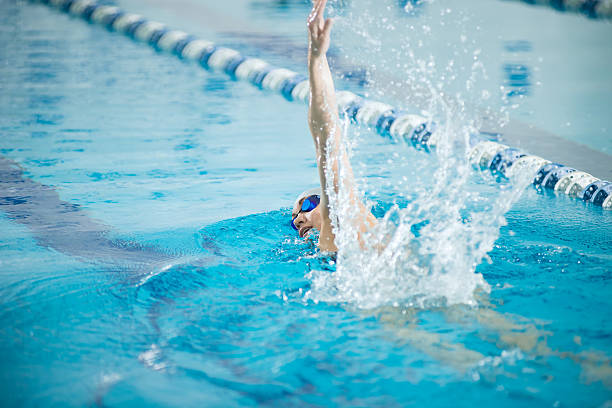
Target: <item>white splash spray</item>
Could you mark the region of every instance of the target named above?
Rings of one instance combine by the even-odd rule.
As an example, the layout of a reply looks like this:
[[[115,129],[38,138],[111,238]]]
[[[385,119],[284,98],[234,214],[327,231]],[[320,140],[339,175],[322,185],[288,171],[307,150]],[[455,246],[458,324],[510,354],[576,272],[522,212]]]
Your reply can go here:
[[[415,152],[403,141],[378,143],[372,133],[344,125],[344,135],[333,135],[331,143],[338,142],[342,148],[336,150],[340,156],[328,155],[329,169],[335,162],[339,168],[339,180],[334,180],[333,172],[327,171],[327,188],[338,249],[336,271],[314,271],[309,275],[313,285],[305,298],[317,301],[349,303],[359,308],[372,308],[384,305],[427,307],[461,303],[476,305],[475,294],[478,290],[488,291],[489,287],[484,278],[474,270],[487,256],[506,221],[504,215],[518,199],[537,169],[523,171],[507,183],[496,184],[490,175],[475,175],[468,160],[469,138],[478,122],[459,92],[451,99],[441,91],[451,79],[454,85],[464,73],[466,93],[473,92],[479,75],[484,75],[484,66],[475,62],[467,73],[465,67],[453,68],[452,59],[444,68],[445,77],[435,69],[436,61],[432,55],[424,60],[416,58],[410,46],[396,47],[392,59],[403,59],[411,65],[405,71],[406,81],[394,84],[398,88],[406,87],[419,92],[416,98],[406,100],[406,106],[417,105],[425,97],[432,120],[438,123],[436,152],[431,155]],[[350,171],[344,164],[343,155],[349,157],[356,174],[359,190],[386,203],[388,208],[376,227],[365,234],[359,234],[359,212],[350,198],[351,192],[345,181]],[[385,21],[382,31],[380,20],[372,21],[372,14],[362,13],[350,23],[337,24],[374,44],[369,56],[371,60],[385,60],[377,54],[389,54],[376,45],[384,43],[383,34],[395,29],[396,23]],[[373,80],[370,89],[376,95],[378,89],[388,89],[389,83]],[[366,14],[369,22],[362,24]],[[465,47],[461,36],[459,46]]]

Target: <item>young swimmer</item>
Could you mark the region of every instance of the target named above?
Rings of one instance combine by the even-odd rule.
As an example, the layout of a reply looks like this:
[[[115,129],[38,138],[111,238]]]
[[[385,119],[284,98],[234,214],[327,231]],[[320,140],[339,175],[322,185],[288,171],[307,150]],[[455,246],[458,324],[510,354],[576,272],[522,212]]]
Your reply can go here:
[[[308,63],[310,94],[308,121],[310,130],[315,146],[321,188],[310,190],[301,194],[296,201],[292,213],[292,225],[298,232],[301,237],[305,237],[311,229],[319,230],[319,248],[323,251],[337,251],[335,236],[330,217],[329,196],[326,190],[328,171],[333,175],[333,188],[337,193],[340,181],[359,216],[358,223],[359,239],[370,228],[376,224],[376,219],[359,199],[355,188],[352,170],[346,154],[342,154],[341,147],[342,130],[340,124],[333,81],[326,55],[330,44],[330,33],[334,20],[324,18],[324,12],[327,0],[313,0],[313,7],[308,17],[307,23],[309,36]],[[342,166],[343,179],[340,179],[339,165]]]

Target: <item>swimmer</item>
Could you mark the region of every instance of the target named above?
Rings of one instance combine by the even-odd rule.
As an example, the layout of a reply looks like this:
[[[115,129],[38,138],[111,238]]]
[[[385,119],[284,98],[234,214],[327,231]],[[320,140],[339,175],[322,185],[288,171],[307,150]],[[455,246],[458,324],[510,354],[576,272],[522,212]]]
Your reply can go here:
[[[313,7],[307,19],[309,44],[308,53],[308,63],[310,94],[308,121],[316,152],[317,164],[321,187],[302,193],[297,199],[293,208],[291,225],[296,229],[301,237],[305,237],[313,228],[319,231],[319,247],[322,251],[331,252],[337,251],[335,236],[330,217],[329,196],[326,190],[328,181],[332,181],[332,186],[337,194],[339,187],[338,182],[342,183],[343,188],[348,192],[349,200],[357,212],[359,237],[376,224],[376,219],[360,200],[355,187],[353,173],[346,154],[342,154],[341,140],[343,136],[337,106],[334,84],[326,55],[330,44],[330,36],[333,20],[323,18],[327,0],[313,0]],[[343,170],[342,180],[340,177],[339,163]],[[333,178],[328,180],[330,172]]]

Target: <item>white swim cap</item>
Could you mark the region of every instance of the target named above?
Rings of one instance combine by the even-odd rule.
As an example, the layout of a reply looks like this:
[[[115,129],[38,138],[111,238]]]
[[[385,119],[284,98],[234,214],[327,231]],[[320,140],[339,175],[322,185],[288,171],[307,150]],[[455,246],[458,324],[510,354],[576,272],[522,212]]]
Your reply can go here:
[[[320,198],[322,194],[322,189],[319,187],[315,188],[313,188],[305,191],[300,194],[296,200],[294,204],[293,209],[298,205],[299,201],[303,199],[304,198],[314,195],[318,195]]]

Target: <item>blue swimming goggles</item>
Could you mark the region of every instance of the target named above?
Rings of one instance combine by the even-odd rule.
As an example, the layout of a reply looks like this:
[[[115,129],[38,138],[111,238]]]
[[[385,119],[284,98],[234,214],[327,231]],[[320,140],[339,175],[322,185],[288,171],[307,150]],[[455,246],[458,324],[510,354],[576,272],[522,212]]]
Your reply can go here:
[[[320,201],[320,196],[318,195],[311,195],[304,199],[302,203],[300,211],[292,218],[291,225],[293,229],[297,231],[299,229],[294,225],[294,221],[300,213],[305,212],[309,212],[313,210],[319,205]]]

